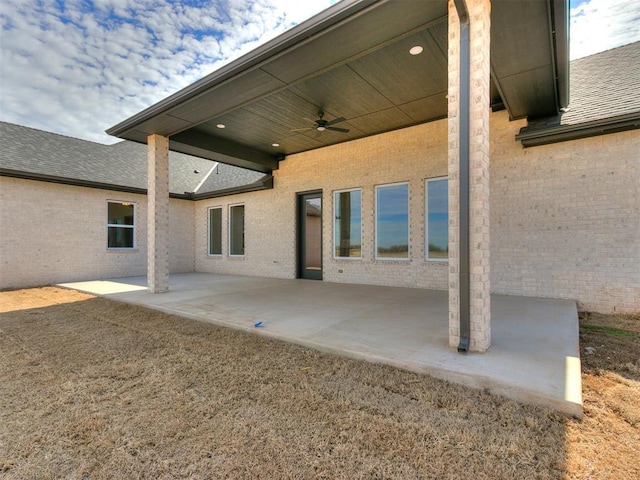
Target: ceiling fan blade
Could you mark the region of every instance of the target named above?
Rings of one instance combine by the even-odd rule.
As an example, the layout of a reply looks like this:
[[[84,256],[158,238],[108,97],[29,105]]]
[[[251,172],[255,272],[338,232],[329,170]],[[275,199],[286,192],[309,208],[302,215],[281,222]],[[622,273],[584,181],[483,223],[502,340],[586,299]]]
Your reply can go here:
[[[335,127],[326,127],[327,130],[335,131],[343,133],[347,133],[351,130],[348,129]]]
[[[340,118],[337,118],[327,122],[325,125],[325,126],[329,126],[346,121],[346,118],[342,117],[338,117]]]

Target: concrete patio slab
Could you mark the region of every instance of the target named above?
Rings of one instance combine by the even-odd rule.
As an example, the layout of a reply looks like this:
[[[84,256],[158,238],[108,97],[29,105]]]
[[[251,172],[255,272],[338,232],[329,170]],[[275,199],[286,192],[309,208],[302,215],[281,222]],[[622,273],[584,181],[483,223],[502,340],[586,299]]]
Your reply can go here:
[[[147,293],[145,277],[139,277],[59,284],[65,287],[198,320],[249,331],[328,352],[390,365],[501,394],[519,401],[547,406],[577,417],[582,416],[581,376],[577,309],[574,301],[564,300],[492,295],[492,346],[486,354],[460,354],[448,346],[448,300],[446,291],[331,283],[308,280],[294,280],[195,273],[170,275],[170,291],[156,295]]]

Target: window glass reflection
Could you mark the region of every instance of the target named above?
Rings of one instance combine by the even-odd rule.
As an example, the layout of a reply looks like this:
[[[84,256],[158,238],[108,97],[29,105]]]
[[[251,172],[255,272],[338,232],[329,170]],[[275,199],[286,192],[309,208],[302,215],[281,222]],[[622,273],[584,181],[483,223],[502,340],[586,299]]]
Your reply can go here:
[[[337,258],[361,258],[361,190],[352,190],[350,191],[336,192],[334,195],[334,256]]]
[[[380,186],[376,188],[376,258],[409,259],[409,184],[397,184],[395,185]]]
[[[426,200],[427,222],[426,226],[427,232],[426,236],[427,240],[427,259],[441,260],[448,259],[448,182],[446,178],[440,179],[427,180],[426,185]]]

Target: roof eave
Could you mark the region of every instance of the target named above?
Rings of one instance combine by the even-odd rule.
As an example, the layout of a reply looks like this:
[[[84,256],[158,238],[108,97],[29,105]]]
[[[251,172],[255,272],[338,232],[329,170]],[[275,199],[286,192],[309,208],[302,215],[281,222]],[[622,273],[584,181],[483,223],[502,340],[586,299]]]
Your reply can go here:
[[[243,185],[214,191],[190,194],[190,199],[195,201],[226,196],[258,191],[273,189],[274,183],[273,175],[266,175],[266,176],[251,184]]]
[[[98,182],[80,179],[70,178],[12,169],[0,168],[0,177],[7,177],[60,184],[64,185],[98,189],[143,195],[147,195],[148,190],[145,188],[125,186]],[[178,193],[172,192],[168,193],[170,198],[189,200],[200,200],[262,190],[272,189],[274,184],[272,175],[266,175],[256,182],[249,184],[197,194],[190,192]]]
[[[631,114],[572,125],[563,125],[541,129],[532,129],[529,127],[525,127],[517,134],[515,138],[520,141],[525,148],[585,138],[636,129],[640,128],[640,112],[636,112]]]
[[[98,182],[88,180],[73,178],[51,175],[28,171],[0,168],[0,176],[53,183],[99,189],[146,195],[148,189],[138,187],[117,185],[108,183]]]

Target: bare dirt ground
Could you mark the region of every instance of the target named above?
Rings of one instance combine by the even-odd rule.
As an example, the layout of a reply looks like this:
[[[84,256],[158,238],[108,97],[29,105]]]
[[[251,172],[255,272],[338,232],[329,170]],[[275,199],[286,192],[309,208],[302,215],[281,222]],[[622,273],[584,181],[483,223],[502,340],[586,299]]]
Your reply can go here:
[[[342,358],[236,331],[118,303],[68,290],[50,287],[0,293],[0,477],[10,479],[100,478],[390,478],[559,479],[640,479],[640,316],[582,315],[581,341],[585,414],[581,422],[542,408],[519,404],[494,395],[388,367]]]

